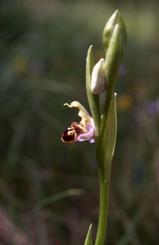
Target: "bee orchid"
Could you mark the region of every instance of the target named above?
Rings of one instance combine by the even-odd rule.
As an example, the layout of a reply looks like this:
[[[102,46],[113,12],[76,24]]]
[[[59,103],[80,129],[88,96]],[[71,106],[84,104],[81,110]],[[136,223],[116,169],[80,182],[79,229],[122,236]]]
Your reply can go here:
[[[87,111],[84,106],[83,106],[77,101],[73,101],[71,104],[65,103],[64,106],[67,106],[71,108],[76,108],[79,110],[78,115],[81,119],[80,122],[72,122],[70,126],[65,130],[64,131],[61,137],[62,142],[65,143],[73,143],[78,142],[89,141],[90,143],[94,143],[95,141],[95,127],[93,118],[91,117]]]

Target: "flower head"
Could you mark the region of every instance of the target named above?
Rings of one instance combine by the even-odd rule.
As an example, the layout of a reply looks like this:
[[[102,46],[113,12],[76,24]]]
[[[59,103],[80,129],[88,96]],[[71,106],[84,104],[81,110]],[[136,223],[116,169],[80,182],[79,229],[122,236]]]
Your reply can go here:
[[[76,108],[79,110],[78,115],[81,119],[80,122],[72,122],[70,126],[63,132],[61,139],[63,143],[72,143],[77,142],[90,141],[88,142],[93,143],[95,142],[94,138],[95,132],[95,127],[93,119],[89,114],[85,108],[77,101],[74,101],[70,104],[65,103],[64,105],[69,107],[72,108]]]

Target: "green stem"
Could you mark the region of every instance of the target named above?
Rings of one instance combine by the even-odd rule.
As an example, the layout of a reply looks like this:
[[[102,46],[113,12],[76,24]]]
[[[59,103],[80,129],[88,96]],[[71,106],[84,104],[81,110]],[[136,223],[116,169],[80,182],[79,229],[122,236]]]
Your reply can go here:
[[[100,194],[99,201],[99,216],[97,232],[96,238],[95,245],[103,245],[105,240],[106,233],[107,227],[108,213],[109,193],[109,188],[110,178],[106,178],[105,176],[104,161],[104,156],[102,151],[101,150],[101,138],[104,132],[105,125],[109,110],[111,99],[111,93],[107,95],[104,107],[104,112],[103,117],[101,121],[100,134],[101,135],[97,137],[96,142],[96,152],[98,165],[99,181],[99,187],[100,191],[99,196]]]
[[[107,181],[106,182],[102,176],[101,175],[99,170],[100,190],[100,199],[99,214],[99,218],[97,232],[95,245],[104,245],[105,238],[106,234],[107,225],[108,217],[108,212],[109,194],[109,180]]]
[[[104,111],[103,116],[101,121],[100,132],[101,130],[100,137],[101,135],[100,139],[104,133],[104,129],[105,127],[106,121],[108,114],[111,101],[112,95],[112,93],[109,93],[106,98],[104,106]]]

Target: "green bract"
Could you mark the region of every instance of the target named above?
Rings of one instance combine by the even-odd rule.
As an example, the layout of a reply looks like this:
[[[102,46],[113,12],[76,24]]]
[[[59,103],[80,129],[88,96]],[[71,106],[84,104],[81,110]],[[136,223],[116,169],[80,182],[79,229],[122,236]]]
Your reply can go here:
[[[85,245],[93,245],[92,231],[92,223],[89,227],[86,237],[84,244]]]
[[[113,158],[116,142],[117,130],[117,119],[116,100],[116,93],[114,93],[114,94],[111,101],[109,109],[104,130],[104,134],[102,136],[102,142],[101,146],[103,153],[103,160],[105,172],[105,180],[109,180],[110,178],[111,167],[111,163]]]
[[[92,45],[91,45],[88,50],[87,54],[86,63],[86,87],[87,97],[91,113],[94,120],[95,125],[96,129],[96,135],[100,134],[99,133],[100,123],[100,111],[99,96],[97,95],[93,95],[91,91],[91,82],[92,72],[94,65],[93,53],[92,49]]]

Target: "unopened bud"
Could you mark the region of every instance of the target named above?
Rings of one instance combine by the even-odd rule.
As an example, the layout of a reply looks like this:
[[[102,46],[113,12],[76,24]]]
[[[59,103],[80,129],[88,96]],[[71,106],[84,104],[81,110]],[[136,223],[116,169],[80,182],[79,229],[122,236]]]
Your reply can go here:
[[[108,48],[115,29],[116,25],[119,25],[121,29],[120,33],[123,45],[123,46],[126,45],[126,30],[124,22],[120,13],[119,10],[116,10],[113,14],[109,19],[106,24],[103,31],[103,41],[104,47],[107,49]]]
[[[119,10],[116,10],[109,19],[106,24],[103,31],[103,43],[106,49],[107,47],[108,49],[109,42],[113,32],[115,26],[118,21],[119,15],[120,15]]]
[[[125,52],[126,44],[126,31],[124,22],[119,12],[120,11],[116,12],[115,12],[112,17],[109,19],[108,23],[110,23],[110,19],[111,20],[112,26],[112,32],[110,37],[108,46],[106,50],[105,64],[106,78],[107,82],[108,80],[108,93],[112,94],[119,69],[122,58]],[[113,18],[114,22],[113,22],[111,18],[112,18]],[[108,28],[104,28],[107,30],[108,30]],[[106,30],[105,33],[106,35]]]
[[[100,94],[105,90],[106,86],[106,80],[104,66],[104,60],[102,57],[96,64],[93,69],[92,71],[91,84],[91,90],[92,94],[96,95]]]

